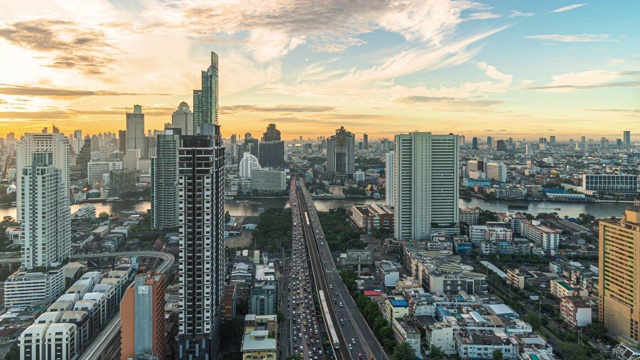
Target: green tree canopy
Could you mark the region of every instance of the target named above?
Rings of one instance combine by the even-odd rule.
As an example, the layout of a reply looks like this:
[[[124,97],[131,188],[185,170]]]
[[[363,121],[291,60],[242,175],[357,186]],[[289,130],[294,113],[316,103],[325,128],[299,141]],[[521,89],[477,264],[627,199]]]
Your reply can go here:
[[[412,360],[416,359],[416,356],[415,351],[407,342],[403,342],[403,343],[396,347],[391,357],[391,360]]]
[[[436,346],[431,346],[430,353],[430,358],[434,360],[441,360],[445,358],[445,354],[443,350],[440,347]]]

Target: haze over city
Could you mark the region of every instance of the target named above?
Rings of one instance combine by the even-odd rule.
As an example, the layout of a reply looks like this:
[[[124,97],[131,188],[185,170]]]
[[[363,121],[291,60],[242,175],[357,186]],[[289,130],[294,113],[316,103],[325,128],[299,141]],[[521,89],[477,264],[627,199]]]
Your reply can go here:
[[[300,2],[294,1],[266,1],[244,6],[240,1],[5,1],[0,6],[0,135],[39,131],[53,122],[66,134],[80,128],[90,132],[122,130],[126,111],[142,104],[149,129],[161,129],[182,100],[192,105],[192,89],[199,87],[199,73],[213,48],[220,56],[220,119],[225,137],[233,133],[262,132],[268,123],[277,123],[285,138],[327,136],[342,125],[359,134],[366,132],[373,139],[415,130],[483,136],[489,135],[533,139],[540,135],[556,135],[560,141],[579,135],[619,138],[621,130],[630,130],[634,137],[640,132],[638,87],[639,9],[632,1],[593,1],[585,4],[569,1],[385,1],[377,0]]]

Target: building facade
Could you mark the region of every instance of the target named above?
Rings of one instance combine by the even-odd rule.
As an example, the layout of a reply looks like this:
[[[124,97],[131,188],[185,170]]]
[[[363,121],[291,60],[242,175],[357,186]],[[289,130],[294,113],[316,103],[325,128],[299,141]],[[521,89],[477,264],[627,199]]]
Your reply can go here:
[[[342,175],[352,175],[355,171],[355,135],[341,127],[342,128],[336,130],[336,134],[327,139],[327,172]]]
[[[126,138],[127,150],[132,149],[136,149],[140,150],[140,157],[146,158],[147,156],[145,146],[146,142],[145,137],[144,114],[142,112],[142,107],[139,105],[135,105],[132,113],[126,112]]]
[[[219,61],[218,56],[215,52],[211,52],[210,65],[206,71],[202,71],[201,76],[201,85],[202,89],[198,90],[194,90],[193,96],[194,114],[193,113],[195,131],[198,131],[197,127],[198,127],[202,124],[218,124],[218,110],[219,106],[218,102],[219,96],[219,87],[218,83],[219,79],[218,70]]]
[[[251,173],[251,188],[261,191],[268,192],[277,192],[282,191],[286,189],[286,174],[283,170],[267,169],[253,169]]]
[[[263,135],[261,142],[259,144],[259,161],[262,166],[276,168],[283,168],[284,164],[284,143],[281,139],[281,132],[277,130],[275,124],[269,124],[266,131]]]
[[[633,346],[637,347],[640,340],[640,298],[636,292],[640,285],[640,231],[640,208],[635,207],[626,211],[621,220],[612,222],[601,220],[599,224],[599,291],[598,314],[599,320],[603,322],[608,331],[621,341]]]
[[[178,172],[178,152],[181,129],[169,129],[157,135],[157,157],[152,158],[151,166],[152,172],[151,192],[152,214],[152,222],[153,228],[162,230],[168,228],[173,228],[178,226],[178,190],[177,186]]]
[[[70,154],[70,145],[64,134],[58,133],[26,133],[21,141],[17,144],[16,158],[17,202],[17,206],[16,216],[19,223],[22,218],[22,192],[19,190],[23,188],[22,183],[23,179],[20,175],[25,167],[31,166],[34,159],[39,159],[41,155],[34,156],[34,154],[51,154],[51,164],[61,172],[61,181],[67,191],[70,184],[69,176]],[[86,178],[86,166],[81,169]],[[88,148],[89,154],[90,157],[90,148]]]
[[[409,239],[421,240],[429,238],[432,228],[457,229],[459,220],[458,199],[459,186],[458,177],[459,160],[458,135],[434,135],[422,132],[396,135],[395,140],[394,178],[395,186],[394,205],[396,213],[394,220],[395,237],[400,240]]]
[[[206,124],[201,124],[203,135],[181,136],[178,161],[178,185],[179,243],[180,257],[179,270],[180,277],[179,288],[179,327],[176,352],[178,359],[197,359],[212,360],[215,352],[213,347],[220,320],[220,301],[223,295],[224,279],[224,150],[219,127]]]
[[[174,129],[180,129],[180,134],[187,135],[192,135],[196,134],[194,123],[193,112],[189,109],[189,105],[183,101],[179,105],[177,110],[173,112],[172,116],[172,120],[171,127]]]
[[[386,179],[385,188],[385,204],[389,206],[394,206],[395,186],[395,182],[394,161],[395,157],[394,155],[394,151],[390,151],[385,154],[386,163],[385,166],[385,175]]]
[[[122,329],[121,336],[121,360],[133,358],[136,354],[145,353],[156,356],[158,360],[164,360],[166,343],[165,332],[164,307],[166,282],[163,274],[148,273],[137,275],[133,283],[126,291],[120,305]]]
[[[638,179],[638,175],[631,174],[627,175],[623,174],[583,174],[583,184],[582,189],[584,193],[595,192],[638,192],[640,191]]]

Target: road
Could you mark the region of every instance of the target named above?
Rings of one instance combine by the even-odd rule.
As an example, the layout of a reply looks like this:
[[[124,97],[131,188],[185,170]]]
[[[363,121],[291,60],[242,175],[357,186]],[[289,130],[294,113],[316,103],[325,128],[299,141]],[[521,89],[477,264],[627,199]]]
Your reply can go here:
[[[357,359],[359,354],[368,359],[371,353],[376,360],[388,360],[387,356],[368,325],[359,311],[348,290],[344,284],[336,267],[322,229],[313,200],[301,181],[299,193],[301,208],[309,213],[310,227],[305,226],[305,235],[309,236],[308,244],[313,244],[309,248],[314,250],[311,256],[316,258],[319,269],[314,271],[322,274],[326,288],[334,287],[328,291],[330,295],[327,301],[334,320],[339,337],[342,338],[341,345],[341,351],[348,350],[346,344],[351,343],[353,349],[348,352],[348,358]],[[340,325],[342,318],[344,325]]]
[[[126,257],[131,257],[135,256],[142,257],[155,257],[160,259],[164,261],[162,266],[169,265],[171,266],[166,266],[166,270],[172,267],[175,260],[174,256],[168,253],[159,252],[153,251],[134,251],[132,252],[125,252],[103,253],[81,254],[75,254],[70,256],[70,260],[74,260],[92,258]],[[0,264],[5,263],[20,263],[22,258],[8,258],[0,259]],[[158,268],[158,272],[164,272],[161,271]]]

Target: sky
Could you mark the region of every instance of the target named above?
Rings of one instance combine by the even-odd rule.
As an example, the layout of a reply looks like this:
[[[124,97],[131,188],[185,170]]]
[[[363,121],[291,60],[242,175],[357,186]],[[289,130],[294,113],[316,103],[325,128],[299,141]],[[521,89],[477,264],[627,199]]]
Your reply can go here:
[[[359,136],[367,132],[370,139],[391,138],[397,133],[419,131],[530,140],[555,135],[559,140],[578,137],[620,139],[624,130],[631,130],[633,140],[640,140],[640,7],[635,0],[577,2],[556,0],[462,1],[436,0],[189,0],[19,0],[0,0],[0,134],[34,132],[55,124],[64,134],[80,128],[87,134],[125,129],[125,112],[137,104],[143,105],[147,129],[161,129],[182,100],[192,105],[192,90],[200,88],[200,71],[208,68],[211,50],[220,56],[220,122],[224,136],[250,132],[258,138],[269,123],[276,123],[284,138],[329,136],[342,126]]]

